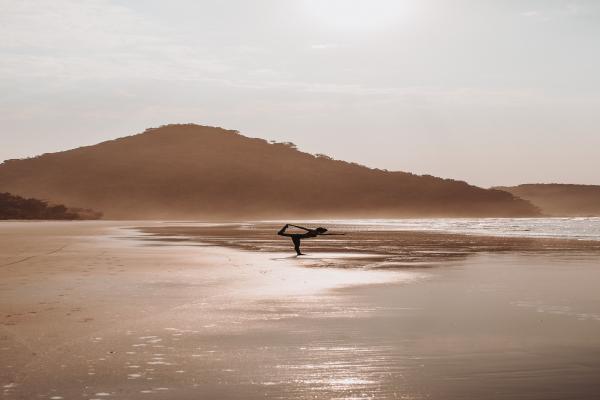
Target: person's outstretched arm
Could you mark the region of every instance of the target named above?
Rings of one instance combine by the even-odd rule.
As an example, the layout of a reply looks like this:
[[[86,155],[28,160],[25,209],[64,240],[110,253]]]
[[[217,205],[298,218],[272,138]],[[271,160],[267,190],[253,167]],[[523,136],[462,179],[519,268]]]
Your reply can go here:
[[[323,235],[346,235],[346,233],[322,233],[324,234],[320,234]]]
[[[303,227],[291,224],[288,225],[291,226],[301,229],[302,229],[308,232],[315,231],[312,229],[310,229]]]

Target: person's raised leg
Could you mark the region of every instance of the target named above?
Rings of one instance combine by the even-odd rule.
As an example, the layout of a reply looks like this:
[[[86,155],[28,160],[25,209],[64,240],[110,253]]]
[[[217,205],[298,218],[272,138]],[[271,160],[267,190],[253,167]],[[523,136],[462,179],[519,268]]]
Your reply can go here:
[[[286,231],[289,226],[289,224],[287,224],[281,228],[277,233],[278,235],[283,236],[288,236],[290,235],[286,233]]]

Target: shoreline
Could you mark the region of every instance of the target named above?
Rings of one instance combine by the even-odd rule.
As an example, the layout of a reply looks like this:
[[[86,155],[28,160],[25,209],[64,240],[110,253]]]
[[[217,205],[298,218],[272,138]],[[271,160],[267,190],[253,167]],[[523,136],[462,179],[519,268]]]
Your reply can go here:
[[[340,239],[326,236],[302,241],[302,249],[308,255],[296,257],[289,240],[277,236],[278,225],[271,223],[231,223],[220,224],[205,224],[183,223],[175,225],[168,223],[151,227],[134,227],[148,236],[144,239],[150,242],[154,240],[178,243],[201,243],[261,253],[282,252],[306,266],[350,268],[392,269],[423,268],[466,259],[477,254],[510,252],[571,254],[592,252],[600,254],[600,241],[562,238],[543,238],[477,235],[424,231],[398,230],[364,230],[359,226]],[[343,231],[344,225],[335,225],[333,230]]]

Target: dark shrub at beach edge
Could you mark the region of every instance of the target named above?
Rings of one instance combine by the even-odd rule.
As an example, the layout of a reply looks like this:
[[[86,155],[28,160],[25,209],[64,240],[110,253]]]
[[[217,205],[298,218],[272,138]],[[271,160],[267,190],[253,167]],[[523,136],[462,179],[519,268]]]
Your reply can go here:
[[[0,220],[12,219],[41,220],[45,219],[52,220],[78,220],[99,219],[102,217],[102,213],[93,210],[80,208],[69,208],[61,204],[56,205],[52,205],[45,201],[32,198],[25,198],[7,193],[0,193]]]

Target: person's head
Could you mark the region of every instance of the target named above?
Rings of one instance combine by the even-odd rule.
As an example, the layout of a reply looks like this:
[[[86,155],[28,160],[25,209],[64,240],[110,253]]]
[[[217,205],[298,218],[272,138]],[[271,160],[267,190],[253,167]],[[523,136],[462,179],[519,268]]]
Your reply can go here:
[[[322,227],[319,227],[314,230],[319,234],[322,234],[328,231],[327,229]]]

